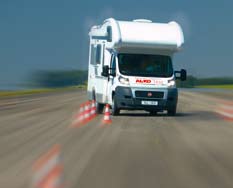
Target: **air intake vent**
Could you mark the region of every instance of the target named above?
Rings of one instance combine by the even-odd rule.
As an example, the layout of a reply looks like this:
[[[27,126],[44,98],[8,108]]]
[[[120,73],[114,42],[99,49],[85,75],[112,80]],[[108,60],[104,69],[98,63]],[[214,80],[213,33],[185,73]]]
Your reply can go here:
[[[156,98],[160,99],[164,97],[164,92],[156,91],[135,91],[135,96],[138,98]]]
[[[133,22],[137,22],[148,23],[152,23],[152,21],[151,20],[143,19],[136,19],[134,20],[133,21]]]

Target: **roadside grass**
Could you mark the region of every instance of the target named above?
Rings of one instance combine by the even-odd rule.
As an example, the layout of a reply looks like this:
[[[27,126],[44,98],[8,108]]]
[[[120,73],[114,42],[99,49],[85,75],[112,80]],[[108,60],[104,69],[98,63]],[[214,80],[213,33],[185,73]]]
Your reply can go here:
[[[79,89],[85,89],[86,87],[86,85],[79,85],[77,86],[66,87],[60,88],[46,88],[34,89],[26,90],[10,91],[0,91],[0,97],[12,97],[28,95],[38,94],[49,93],[56,92],[67,91]]]
[[[195,88],[206,88],[221,89],[233,89],[233,84],[229,84],[225,85],[203,85],[195,86]]]

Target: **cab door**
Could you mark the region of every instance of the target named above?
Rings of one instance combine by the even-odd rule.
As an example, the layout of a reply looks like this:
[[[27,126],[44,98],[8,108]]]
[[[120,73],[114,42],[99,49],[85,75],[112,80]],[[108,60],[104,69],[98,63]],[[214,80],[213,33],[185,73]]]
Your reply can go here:
[[[111,105],[112,103],[112,93],[114,89],[114,84],[116,80],[115,81],[116,77],[116,58],[115,54],[112,54],[111,56],[110,67],[108,83],[108,96],[109,96],[108,100]]]

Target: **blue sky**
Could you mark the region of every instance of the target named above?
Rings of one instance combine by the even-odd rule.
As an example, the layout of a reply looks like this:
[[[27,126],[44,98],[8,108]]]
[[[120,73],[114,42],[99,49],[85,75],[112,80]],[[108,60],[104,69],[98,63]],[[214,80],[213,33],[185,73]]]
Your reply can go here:
[[[0,88],[6,86],[22,83],[28,78],[33,71],[38,70],[87,69],[88,47],[88,31],[91,25],[96,24],[100,24],[105,18],[112,17],[122,20],[132,20],[138,18],[143,18],[150,19],[155,22],[166,22],[174,20],[180,23],[184,30],[185,40],[184,50],[174,58],[174,63],[177,68],[184,67],[193,75],[202,77],[221,76],[233,76],[233,1],[229,0],[197,0],[193,1],[181,0],[143,0],[145,1],[121,0],[114,1],[108,0],[89,1],[75,0],[0,0]]]

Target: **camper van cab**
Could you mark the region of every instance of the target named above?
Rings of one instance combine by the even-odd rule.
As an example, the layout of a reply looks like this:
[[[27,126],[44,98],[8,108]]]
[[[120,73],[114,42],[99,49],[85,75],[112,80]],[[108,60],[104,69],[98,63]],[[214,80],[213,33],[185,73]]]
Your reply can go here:
[[[157,112],[166,110],[169,115],[175,115],[176,111],[178,96],[175,79],[186,80],[186,72],[183,68],[181,71],[174,71],[172,59],[174,53],[180,50],[184,41],[182,29],[176,22],[162,23],[153,23],[152,21],[143,19],[131,21],[118,21],[111,18],[104,21],[102,25],[92,27],[89,34],[90,38],[89,60],[88,79],[88,100],[96,100],[97,112],[101,113],[105,104],[110,104],[112,109],[112,115],[118,115],[122,109],[131,110],[145,110],[155,115]]]

